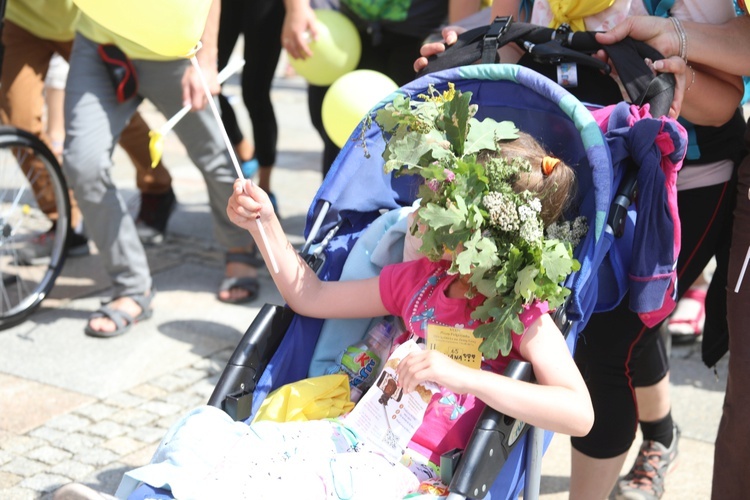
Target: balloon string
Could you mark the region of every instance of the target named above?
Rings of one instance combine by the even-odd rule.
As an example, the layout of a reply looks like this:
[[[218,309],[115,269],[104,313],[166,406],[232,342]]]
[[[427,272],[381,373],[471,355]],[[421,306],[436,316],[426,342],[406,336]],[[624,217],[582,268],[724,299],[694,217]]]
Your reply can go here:
[[[222,121],[221,116],[214,100],[207,82],[195,55],[193,55],[190,60],[198,75],[202,85],[210,107],[218,123],[220,131],[234,167],[238,175],[238,178],[244,181],[245,179],[237,158],[235,152]],[[279,268],[273,253],[271,251],[269,241],[259,217],[256,221],[263,243],[272,265],[273,271],[278,274]]]

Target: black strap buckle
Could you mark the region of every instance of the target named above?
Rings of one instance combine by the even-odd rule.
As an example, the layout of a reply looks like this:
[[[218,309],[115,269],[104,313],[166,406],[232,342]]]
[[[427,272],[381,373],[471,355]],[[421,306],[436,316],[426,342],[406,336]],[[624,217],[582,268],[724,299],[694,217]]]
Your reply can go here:
[[[569,47],[572,45],[572,41],[573,31],[569,24],[563,23],[557,28],[555,30],[552,35],[551,40],[559,42],[563,46]]]
[[[502,36],[509,28],[513,21],[512,16],[499,16],[494,19],[483,38],[482,55],[481,63],[488,64],[499,62],[499,57],[497,53],[497,50],[500,45],[499,41]]]

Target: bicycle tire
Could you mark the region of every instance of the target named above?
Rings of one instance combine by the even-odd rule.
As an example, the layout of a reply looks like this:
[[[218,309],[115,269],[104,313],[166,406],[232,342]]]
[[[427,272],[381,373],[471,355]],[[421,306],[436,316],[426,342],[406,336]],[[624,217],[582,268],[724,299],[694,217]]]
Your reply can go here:
[[[37,309],[52,289],[63,267],[68,243],[68,230],[71,218],[71,210],[67,184],[58,161],[46,145],[37,137],[23,130],[7,126],[0,126],[0,331],[22,322]],[[43,263],[24,261],[29,248],[40,245],[45,252]],[[42,192],[46,201],[44,211],[37,198]],[[48,213],[57,213],[55,222],[48,217]]]

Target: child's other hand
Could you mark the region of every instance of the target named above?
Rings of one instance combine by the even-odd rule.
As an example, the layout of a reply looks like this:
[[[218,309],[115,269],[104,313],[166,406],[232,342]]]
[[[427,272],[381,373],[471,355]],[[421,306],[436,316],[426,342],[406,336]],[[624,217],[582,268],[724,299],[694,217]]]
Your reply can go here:
[[[426,350],[416,353],[411,353],[402,360],[397,367],[398,383],[407,393],[416,389],[417,385],[426,381],[433,382],[445,387],[456,394],[462,394],[468,392],[472,374],[475,374],[476,370],[460,364],[438,351],[434,350]]]
[[[252,181],[237,179],[234,184],[233,188],[233,192],[229,199],[227,209],[227,214],[230,220],[236,225],[250,231],[254,230],[257,227],[256,218],[267,219],[273,214],[273,207],[267,194],[260,188],[255,185]]]

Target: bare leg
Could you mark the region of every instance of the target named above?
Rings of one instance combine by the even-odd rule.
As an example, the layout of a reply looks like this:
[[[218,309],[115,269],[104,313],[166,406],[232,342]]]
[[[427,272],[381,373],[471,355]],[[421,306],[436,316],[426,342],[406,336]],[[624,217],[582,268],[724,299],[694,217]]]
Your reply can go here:
[[[662,380],[652,386],[635,388],[638,409],[639,421],[644,422],[653,422],[663,419],[670,412],[671,408],[669,388],[669,373]]]
[[[627,452],[615,457],[606,459],[596,459],[585,455],[572,448],[572,462],[570,492],[569,499],[574,500],[602,500],[607,498],[614,487],[627,455]]]

